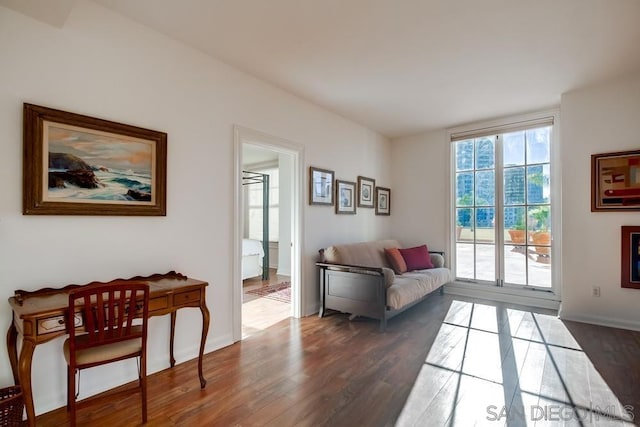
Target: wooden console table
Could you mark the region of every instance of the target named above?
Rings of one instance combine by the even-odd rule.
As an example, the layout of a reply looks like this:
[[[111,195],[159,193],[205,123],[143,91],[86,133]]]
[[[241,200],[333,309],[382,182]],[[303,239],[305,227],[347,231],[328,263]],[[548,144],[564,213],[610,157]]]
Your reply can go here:
[[[69,285],[60,289],[46,288],[35,291],[16,291],[14,296],[8,299],[13,311],[11,324],[7,334],[7,345],[13,376],[16,384],[21,384],[29,426],[35,426],[35,415],[32,391],[31,372],[33,353],[37,345],[67,334],[67,325],[65,325],[66,311],[68,307],[68,290],[84,285]],[[170,349],[170,364],[172,368],[175,364],[173,349],[177,310],[186,307],[200,307],[203,323],[199,350],[198,371],[201,388],[205,388],[206,382],[203,375],[202,364],[205,342],[208,331],[210,317],[206,302],[206,291],[207,282],[190,278],[172,271],[168,273],[142,277],[138,276],[126,280],[146,281],[150,286],[149,317],[171,314]],[[17,336],[22,335],[23,342],[19,356],[17,350]],[[78,315],[75,321],[75,327],[82,331],[82,318]]]

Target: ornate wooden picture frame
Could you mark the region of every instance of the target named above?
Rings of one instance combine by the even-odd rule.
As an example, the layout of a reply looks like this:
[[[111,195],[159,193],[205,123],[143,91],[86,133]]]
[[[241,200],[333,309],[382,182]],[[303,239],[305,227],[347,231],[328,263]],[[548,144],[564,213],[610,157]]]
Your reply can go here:
[[[160,132],[35,105],[25,103],[23,109],[24,128],[23,143],[23,215],[79,215],[166,216],[166,190],[167,134]]]

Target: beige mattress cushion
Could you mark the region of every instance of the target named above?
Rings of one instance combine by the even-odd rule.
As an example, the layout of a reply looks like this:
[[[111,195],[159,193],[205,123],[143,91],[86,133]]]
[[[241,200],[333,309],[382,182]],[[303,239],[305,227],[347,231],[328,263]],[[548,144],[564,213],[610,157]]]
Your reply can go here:
[[[324,258],[326,262],[349,265],[372,267],[382,267],[391,268],[387,260],[384,249],[394,247],[401,247],[397,240],[388,239],[388,240],[336,245],[326,248],[324,252]]]
[[[395,309],[399,309],[410,303],[411,303],[433,291],[448,282],[452,280],[451,273],[448,268],[432,268],[434,269],[412,271],[396,276],[392,286],[387,289],[387,303],[390,308]]]

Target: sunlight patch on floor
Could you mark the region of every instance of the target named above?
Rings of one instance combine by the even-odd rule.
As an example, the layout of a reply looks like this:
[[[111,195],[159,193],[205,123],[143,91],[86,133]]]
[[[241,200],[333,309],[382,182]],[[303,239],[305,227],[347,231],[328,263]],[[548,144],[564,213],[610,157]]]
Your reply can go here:
[[[579,426],[633,426],[634,412],[640,408],[632,408],[621,403],[600,375],[565,325],[556,316],[454,300],[443,322],[395,426],[463,426],[476,425],[499,426],[544,426],[548,425]]]
[[[244,302],[242,306],[242,319],[243,339],[248,337],[256,333],[264,330],[287,318],[291,317],[291,304],[265,298],[258,298]]]

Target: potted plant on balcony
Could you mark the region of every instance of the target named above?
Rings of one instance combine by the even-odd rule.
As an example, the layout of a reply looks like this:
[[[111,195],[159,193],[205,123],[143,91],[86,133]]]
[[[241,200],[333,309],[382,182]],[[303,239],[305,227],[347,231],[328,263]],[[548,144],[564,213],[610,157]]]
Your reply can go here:
[[[531,234],[531,239],[537,253],[543,256],[548,256],[550,252],[550,235],[549,228],[550,210],[548,205],[546,206],[540,206],[534,209],[530,213],[530,217],[534,219],[535,223],[533,228],[534,230]]]
[[[459,218],[456,223],[456,240],[459,241],[461,236],[462,231],[464,227],[464,226],[461,220]]]
[[[474,202],[472,194],[466,194],[457,198],[456,206],[458,207],[456,217],[456,240],[461,240],[461,234],[466,225],[468,227],[472,220],[472,207]]]
[[[524,222],[521,216],[520,216],[517,221],[508,231],[511,241],[511,243],[518,244],[525,244],[526,235]]]

